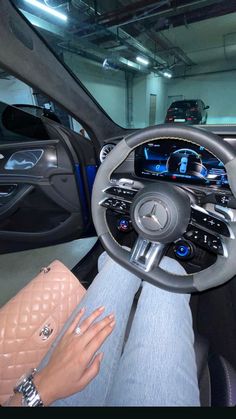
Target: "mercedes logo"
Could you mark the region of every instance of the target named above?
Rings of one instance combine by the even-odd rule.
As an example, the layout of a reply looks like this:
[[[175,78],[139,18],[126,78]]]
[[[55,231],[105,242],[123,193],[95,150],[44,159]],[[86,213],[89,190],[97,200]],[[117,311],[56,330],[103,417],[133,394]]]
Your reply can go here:
[[[147,214],[142,216],[141,218],[144,220],[147,219],[151,221],[152,221],[157,224],[160,228],[161,230],[164,226],[164,223],[163,222],[161,223],[156,214],[157,204],[154,204],[152,209],[150,213]]]
[[[142,225],[145,229],[153,231],[157,231],[161,230],[166,226],[168,219],[168,214],[166,209],[163,205],[162,203],[156,202],[153,200],[145,202],[143,205],[142,204],[139,210],[139,215],[140,221]]]

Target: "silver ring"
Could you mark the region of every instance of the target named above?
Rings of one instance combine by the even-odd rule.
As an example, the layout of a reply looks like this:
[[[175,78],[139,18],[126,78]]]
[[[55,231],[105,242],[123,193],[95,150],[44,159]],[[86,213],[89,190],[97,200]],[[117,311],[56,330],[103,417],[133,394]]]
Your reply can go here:
[[[82,329],[78,326],[77,326],[74,333],[77,335],[81,335],[84,333],[80,330]]]

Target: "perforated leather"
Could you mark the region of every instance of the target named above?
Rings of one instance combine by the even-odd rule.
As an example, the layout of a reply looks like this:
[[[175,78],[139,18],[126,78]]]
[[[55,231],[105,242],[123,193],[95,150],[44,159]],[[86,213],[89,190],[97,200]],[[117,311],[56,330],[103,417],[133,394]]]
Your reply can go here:
[[[46,269],[41,272],[14,297],[0,309],[0,403],[2,404],[12,394],[15,383],[28,370],[37,366],[55,339],[61,329],[73,310],[81,300],[86,291],[80,282],[71,272],[68,268],[59,261],[56,260],[49,265],[50,270]]]

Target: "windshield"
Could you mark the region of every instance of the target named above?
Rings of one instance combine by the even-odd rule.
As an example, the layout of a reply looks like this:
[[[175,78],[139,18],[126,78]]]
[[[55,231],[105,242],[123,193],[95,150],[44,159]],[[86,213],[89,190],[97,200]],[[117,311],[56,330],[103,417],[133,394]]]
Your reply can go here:
[[[236,123],[235,81],[236,77],[236,0],[218,1],[201,0],[191,1],[177,0],[173,1],[109,0],[14,0],[13,2],[43,37],[60,59],[80,80],[114,121],[121,126],[128,128],[140,128],[166,122],[190,124],[231,124]],[[168,111],[169,107],[185,108],[189,105],[195,107],[197,102],[198,110],[194,113],[175,113],[169,118]]]

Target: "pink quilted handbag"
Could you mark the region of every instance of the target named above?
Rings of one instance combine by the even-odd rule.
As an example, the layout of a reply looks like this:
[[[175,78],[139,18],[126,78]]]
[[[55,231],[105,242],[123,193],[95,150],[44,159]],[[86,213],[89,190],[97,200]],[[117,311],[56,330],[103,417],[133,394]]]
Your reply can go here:
[[[85,294],[86,290],[75,276],[71,272],[68,268],[59,261],[55,260],[46,268],[42,268],[41,272],[34,278],[8,302],[0,309],[0,404],[7,400],[13,392],[13,388],[17,380],[26,372],[31,368],[35,368],[40,362],[62,328],[69,316]]]

